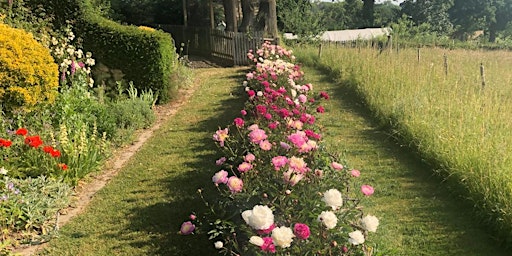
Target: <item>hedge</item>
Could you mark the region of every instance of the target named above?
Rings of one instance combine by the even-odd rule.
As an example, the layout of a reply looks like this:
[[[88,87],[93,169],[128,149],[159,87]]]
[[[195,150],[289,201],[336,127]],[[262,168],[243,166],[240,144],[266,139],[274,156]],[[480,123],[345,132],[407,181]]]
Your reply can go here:
[[[125,80],[134,82],[135,87],[140,91],[150,89],[159,94],[159,102],[164,103],[171,99],[178,86],[173,83],[170,78],[177,61],[176,50],[171,35],[158,30],[153,31],[132,26],[123,25],[101,16],[95,8],[92,0],[29,0],[31,5],[43,5],[49,13],[55,16],[55,22],[57,26],[62,26],[69,20],[73,21],[77,33],[83,40],[83,48],[87,51],[91,51],[96,61],[105,65],[111,69],[117,69],[123,72]]]

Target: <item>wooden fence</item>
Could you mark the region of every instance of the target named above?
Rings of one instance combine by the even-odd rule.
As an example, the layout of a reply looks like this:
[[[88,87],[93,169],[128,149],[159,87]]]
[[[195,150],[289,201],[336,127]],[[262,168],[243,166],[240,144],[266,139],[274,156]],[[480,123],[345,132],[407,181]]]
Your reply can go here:
[[[249,33],[231,32],[224,31],[201,27],[190,27],[159,24],[154,27],[170,33],[175,41],[176,46],[182,55],[195,55],[210,58],[227,65],[246,65],[250,63],[247,57],[247,52],[252,49],[256,49],[260,47],[264,40],[269,40],[273,41],[273,39],[264,39],[262,31],[253,32]]]

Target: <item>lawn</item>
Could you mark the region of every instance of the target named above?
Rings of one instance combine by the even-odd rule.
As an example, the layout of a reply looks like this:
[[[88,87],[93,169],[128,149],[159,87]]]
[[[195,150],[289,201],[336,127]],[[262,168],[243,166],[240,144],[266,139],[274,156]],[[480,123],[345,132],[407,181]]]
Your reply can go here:
[[[193,97],[166,123],[162,126],[110,184],[98,193],[86,211],[60,230],[60,237],[50,242],[48,247],[39,255],[211,255],[215,253],[213,245],[203,237],[178,235],[177,231],[184,217],[191,213],[191,209],[201,210],[201,202],[197,200],[196,189],[211,187],[210,179],[213,171],[207,169],[217,157],[215,147],[211,140],[211,135],[217,128],[230,122],[242,106],[243,98],[239,93],[240,76],[243,69],[196,69],[198,87]],[[378,231],[370,236],[372,242],[376,242],[378,251],[386,255],[506,255],[483,226],[478,225],[471,213],[472,208],[446,189],[443,181],[433,175],[432,170],[406,148],[399,145],[370,118],[371,114],[344,85],[334,82],[316,70],[306,69],[306,79],[314,84],[316,91],[325,90],[332,95],[326,106],[327,112],[318,120],[325,128],[324,135],[326,146],[337,149],[352,166],[361,170],[362,178],[375,186],[377,192],[365,203],[366,212],[379,216],[381,224]],[[193,248],[185,245],[188,239],[196,239],[197,243]]]

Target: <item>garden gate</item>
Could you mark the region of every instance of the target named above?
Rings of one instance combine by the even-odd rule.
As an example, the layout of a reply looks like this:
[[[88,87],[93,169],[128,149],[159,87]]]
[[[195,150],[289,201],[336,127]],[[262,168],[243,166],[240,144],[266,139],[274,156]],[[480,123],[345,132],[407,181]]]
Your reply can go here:
[[[153,26],[171,34],[179,51],[180,55],[196,55],[213,59],[224,64],[232,66],[235,65],[246,65],[250,63],[247,57],[247,52],[252,49],[258,49],[265,40],[274,41],[274,39],[268,39],[263,37],[263,31],[258,31],[249,33],[233,32],[226,31],[201,27],[179,26],[163,24]]]

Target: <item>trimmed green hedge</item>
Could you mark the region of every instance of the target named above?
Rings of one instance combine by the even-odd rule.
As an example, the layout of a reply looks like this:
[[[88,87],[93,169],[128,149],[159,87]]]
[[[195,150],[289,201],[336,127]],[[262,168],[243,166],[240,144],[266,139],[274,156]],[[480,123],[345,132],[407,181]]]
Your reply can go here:
[[[176,51],[171,35],[158,30],[153,31],[132,26],[125,26],[103,17],[95,10],[93,0],[28,0],[33,5],[43,4],[47,11],[55,16],[56,25],[64,25],[67,20],[74,20],[77,32],[83,39],[83,48],[87,51],[91,51],[96,61],[102,63],[112,69],[118,69],[123,72],[125,80],[134,82],[135,87],[140,90],[146,90],[150,89],[159,94],[159,102],[166,102],[171,99],[178,86],[171,81],[171,76],[177,61]]]

